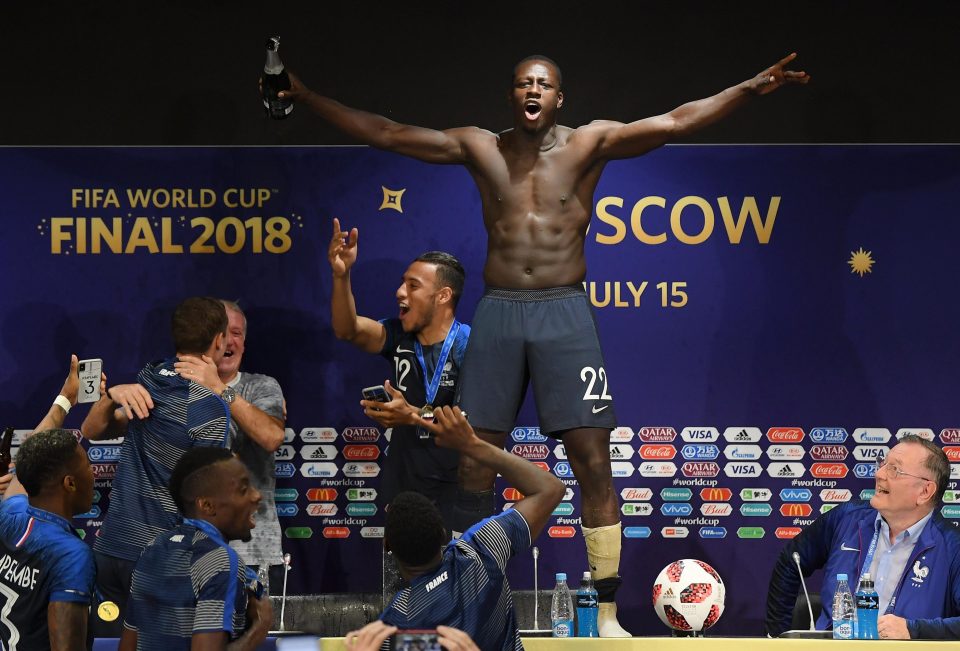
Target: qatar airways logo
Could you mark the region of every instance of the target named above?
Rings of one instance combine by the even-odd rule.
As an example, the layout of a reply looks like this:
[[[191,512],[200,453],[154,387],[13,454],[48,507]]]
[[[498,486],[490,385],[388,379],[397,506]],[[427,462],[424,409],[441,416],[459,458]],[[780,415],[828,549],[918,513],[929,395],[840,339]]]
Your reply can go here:
[[[677,437],[677,433],[673,427],[642,427],[637,434],[641,442],[646,443],[667,443],[671,442]]]
[[[639,455],[642,459],[652,460],[659,459],[672,459],[676,454],[675,446],[667,444],[645,444],[640,446]]]
[[[380,436],[380,431],[374,427],[346,427],[342,433],[342,437],[346,442],[365,443],[372,443],[377,441]]]
[[[772,445],[767,450],[767,455],[771,460],[782,461],[794,461],[802,459],[805,454],[805,449],[799,445]]]
[[[944,428],[939,435],[940,440],[945,444],[956,444],[960,443],[960,428]]]
[[[885,428],[857,428],[852,435],[853,440],[857,443],[862,444],[885,444],[892,438],[889,429]]]
[[[846,459],[849,453],[846,447],[842,445],[814,445],[810,450],[810,455],[812,459],[819,461],[842,461]]]
[[[802,428],[796,427],[772,427],[768,429],[766,436],[768,440],[773,443],[798,443],[804,439],[804,432]]]
[[[715,428],[711,427],[687,427],[682,430],[680,436],[683,441],[689,443],[712,443],[718,441],[720,437],[719,431]]]
[[[762,454],[762,450],[759,445],[751,444],[744,445],[740,444],[727,445],[724,450],[724,455],[727,459],[732,461],[741,460],[756,460],[760,458]]]
[[[810,440],[816,443],[843,443],[848,437],[847,431],[843,428],[817,427],[810,430],[809,435]]]
[[[550,452],[548,446],[544,444],[516,444],[511,448],[511,452],[515,455],[527,459],[543,460],[547,458]]]
[[[838,479],[846,476],[849,470],[845,464],[841,463],[823,463],[820,462],[812,464],[810,468],[810,472],[813,477],[822,478],[834,478]]]
[[[714,462],[685,462],[681,467],[682,474],[686,477],[716,477],[720,471],[720,467],[718,463]]]

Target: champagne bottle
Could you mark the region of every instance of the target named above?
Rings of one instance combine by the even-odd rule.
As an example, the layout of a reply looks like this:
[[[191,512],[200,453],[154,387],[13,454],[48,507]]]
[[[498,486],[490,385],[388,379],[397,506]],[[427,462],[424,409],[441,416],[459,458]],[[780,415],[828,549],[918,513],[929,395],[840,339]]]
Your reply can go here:
[[[11,451],[12,441],[14,437],[14,427],[7,427],[3,432],[2,437],[0,440],[0,475],[6,474],[12,460]]]
[[[262,100],[267,113],[271,119],[285,119],[293,110],[293,103],[291,99],[278,97],[278,92],[290,89],[290,80],[281,60],[278,52],[280,40],[277,35],[266,40],[266,59],[263,72],[262,91]]]

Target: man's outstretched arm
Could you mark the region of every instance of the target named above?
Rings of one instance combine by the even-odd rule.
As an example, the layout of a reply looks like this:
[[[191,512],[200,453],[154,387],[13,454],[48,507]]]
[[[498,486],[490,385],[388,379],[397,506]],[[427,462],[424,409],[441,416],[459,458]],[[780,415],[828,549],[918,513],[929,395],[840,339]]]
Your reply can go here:
[[[362,350],[371,353],[379,353],[383,348],[386,338],[386,328],[379,322],[357,314],[350,278],[350,271],[357,258],[358,230],[354,227],[350,232],[342,231],[339,220],[334,217],[333,224],[333,234],[329,245],[328,256],[332,272],[331,314],[334,332],[337,338],[348,341]]]
[[[523,516],[530,529],[531,539],[536,538],[542,530],[551,514],[564,495],[565,488],[562,482],[552,474],[544,471],[524,459],[496,447],[479,438],[459,408],[445,406],[434,410],[434,423],[419,420],[421,424],[435,433],[437,446],[452,448],[500,474],[525,496],[513,507]]]
[[[294,75],[288,72],[291,84],[290,90],[278,93],[281,98],[290,98],[307,107],[333,126],[363,143],[381,149],[392,151],[431,163],[452,164],[465,163],[464,139],[472,132],[480,132],[474,128],[461,128],[442,131],[398,123],[380,115],[348,107],[337,101],[313,92]]]
[[[786,66],[797,57],[796,53],[792,53],[775,64],[767,68],[754,77],[722,91],[716,95],[684,104],[668,113],[625,124],[610,122],[599,122],[584,127],[585,132],[595,131],[598,137],[597,158],[604,160],[629,158],[641,155],[670,141],[693,133],[724,118],[753,97],[767,94],[787,84],[807,84],[811,78],[803,71],[785,70]]]

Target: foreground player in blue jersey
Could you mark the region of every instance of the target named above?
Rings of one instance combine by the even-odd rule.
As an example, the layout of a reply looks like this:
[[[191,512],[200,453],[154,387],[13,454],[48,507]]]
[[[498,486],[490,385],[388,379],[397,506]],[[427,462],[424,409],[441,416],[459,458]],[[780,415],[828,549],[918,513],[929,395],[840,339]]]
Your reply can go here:
[[[444,625],[462,630],[484,651],[522,649],[510,589],[505,573],[508,560],[530,546],[563,496],[565,488],[558,478],[523,459],[479,439],[459,408],[443,407],[434,411],[435,423],[420,422],[434,432],[437,445],[457,450],[464,456],[501,475],[526,497],[504,513],[483,520],[466,531],[460,539],[447,544],[448,536],[438,509],[421,494],[410,492],[401,493],[390,504],[385,522],[384,544],[395,556],[402,575],[410,584],[400,591],[379,618],[385,623],[403,629],[432,629]]]
[[[170,531],[159,535],[143,552],[136,566],[119,651],[253,650],[265,639],[273,618],[272,606],[266,594],[260,598],[247,588],[257,575],[243,564],[236,551],[229,546],[231,540],[249,541],[261,495],[252,483],[246,466],[228,450],[217,448],[194,448],[184,454],[171,475],[170,491],[184,517],[182,523]]]
[[[112,386],[103,391],[101,400],[94,404],[81,427],[84,436],[93,440],[113,436],[125,435],[107,514],[94,545],[97,562],[97,583],[102,596],[117,607],[108,609],[112,620],[93,618],[94,634],[98,637],[119,637],[123,613],[134,565],[144,547],[159,534],[174,527],[178,519],[177,509],[167,487],[172,469],[185,451],[195,446],[223,447],[226,443],[231,419],[228,403],[237,396],[233,389],[225,389],[219,395],[175,370],[177,359],[186,355],[207,356],[218,364],[224,353],[228,320],[224,306],[218,299],[193,296],[181,302],[174,311],[171,326],[176,356],[147,364],[138,375],[136,384]]]
[[[88,611],[94,591],[94,564],[92,551],[76,534],[70,521],[73,516],[90,510],[93,496],[93,474],[86,454],[71,431],[51,429],[32,434],[20,447],[16,460],[17,472],[8,497],[0,509],[0,647],[6,651],[77,651],[90,648],[93,639],[87,636]],[[16,494],[21,486],[27,495]]]

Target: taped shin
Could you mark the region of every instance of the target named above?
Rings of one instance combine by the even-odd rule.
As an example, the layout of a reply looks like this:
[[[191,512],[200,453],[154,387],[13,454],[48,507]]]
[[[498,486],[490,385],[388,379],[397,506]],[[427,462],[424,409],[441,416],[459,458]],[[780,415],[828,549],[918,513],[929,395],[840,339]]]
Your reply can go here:
[[[621,523],[593,528],[581,527],[586,542],[587,556],[595,586],[598,592],[599,609],[598,618],[598,628],[600,637],[631,637],[631,634],[621,627],[617,619],[617,610],[615,600],[615,594],[621,582],[618,572],[621,553],[622,530]]]

